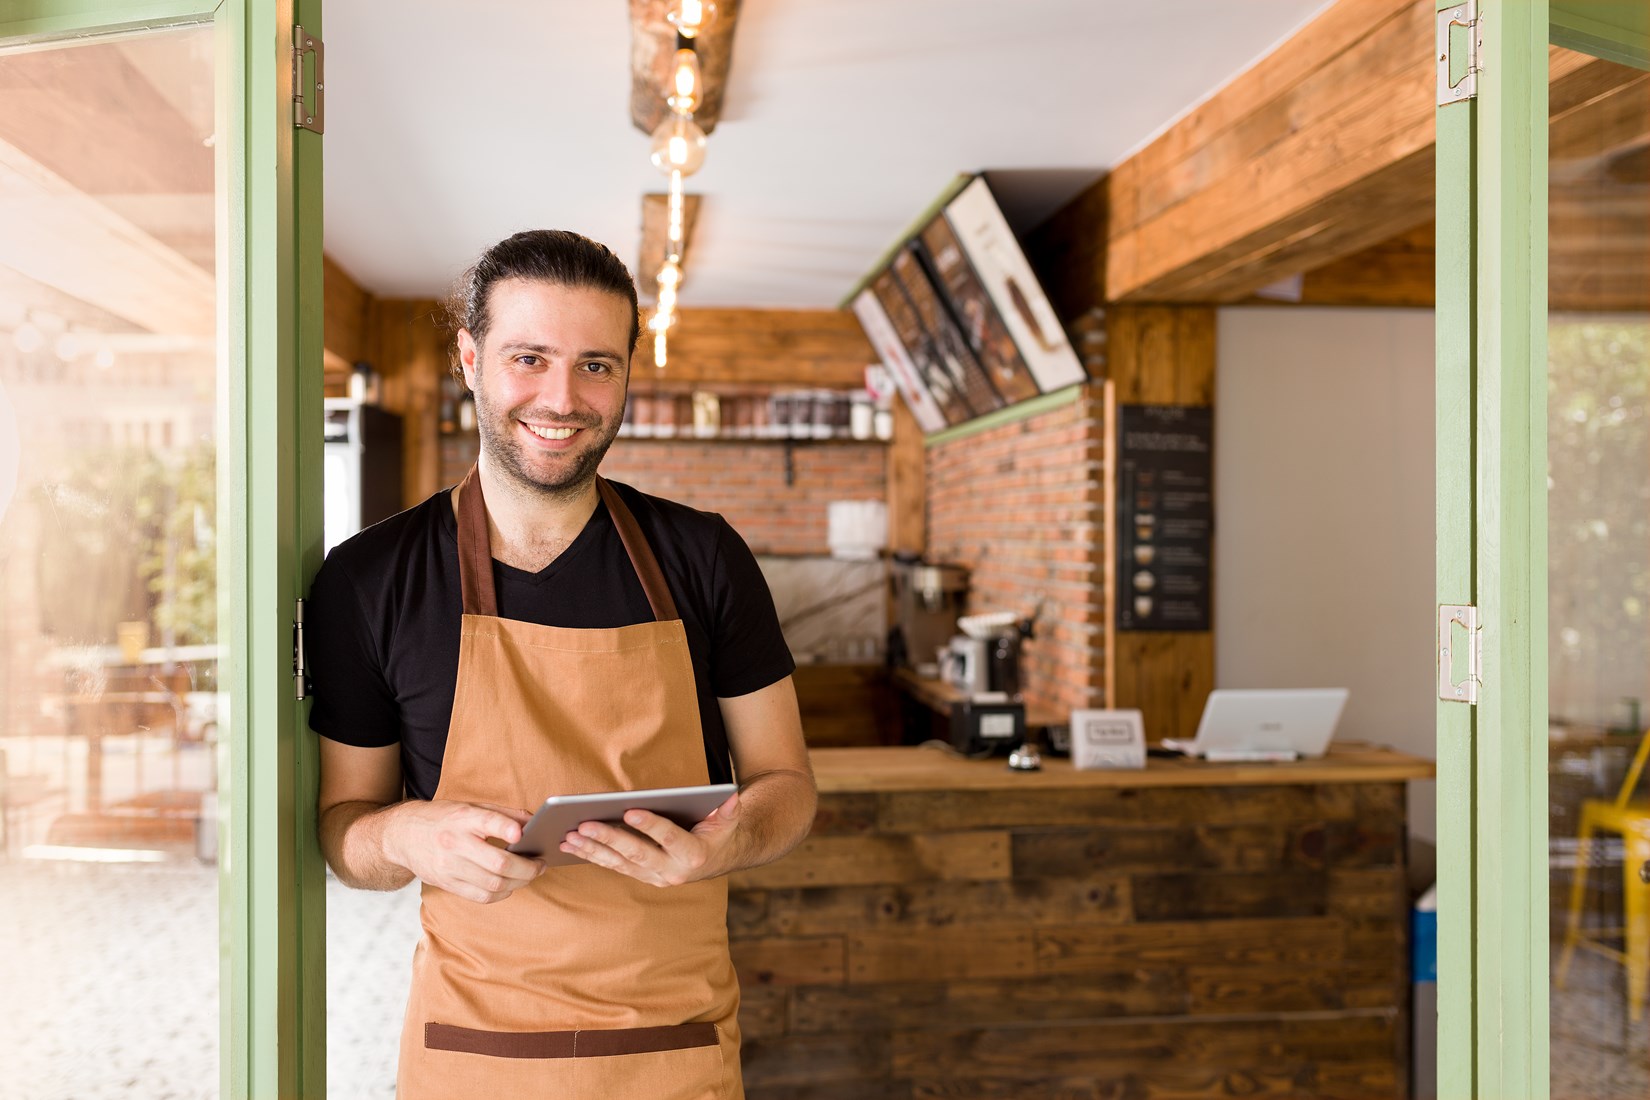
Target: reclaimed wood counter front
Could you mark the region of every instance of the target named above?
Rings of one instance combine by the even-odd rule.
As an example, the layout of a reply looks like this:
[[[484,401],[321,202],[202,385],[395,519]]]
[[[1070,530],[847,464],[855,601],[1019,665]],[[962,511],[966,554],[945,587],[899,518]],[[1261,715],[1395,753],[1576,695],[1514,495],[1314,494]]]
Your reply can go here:
[[[1035,773],[1011,773],[1001,760],[965,760],[925,748],[825,749],[812,753],[822,799],[813,832],[791,857],[733,876],[728,920],[743,991],[744,1072],[750,1100],[1210,1096],[1399,1098],[1407,1095],[1408,909],[1405,875],[1405,780],[1432,775],[1432,763],[1390,751],[1339,747],[1323,760],[1278,764],[1217,765],[1153,758],[1145,772],[1079,772],[1057,759]]]

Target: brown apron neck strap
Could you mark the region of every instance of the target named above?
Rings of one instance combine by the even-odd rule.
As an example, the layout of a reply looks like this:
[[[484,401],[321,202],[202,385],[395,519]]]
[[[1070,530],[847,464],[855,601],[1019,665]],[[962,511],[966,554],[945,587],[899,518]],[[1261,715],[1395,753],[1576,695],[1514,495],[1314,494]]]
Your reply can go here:
[[[608,509],[657,620],[670,621],[680,618],[664,576],[650,545],[630,510],[619,495],[603,477],[596,478],[599,492]]]
[[[463,614],[497,617],[498,612],[486,511],[478,466],[474,466],[458,486],[457,520]],[[617,492],[603,478],[597,477],[597,485],[657,620],[670,621],[680,617],[656,557],[633,515]]]
[[[463,614],[497,617],[497,606],[485,504],[478,466],[474,465],[458,486],[457,518]]]

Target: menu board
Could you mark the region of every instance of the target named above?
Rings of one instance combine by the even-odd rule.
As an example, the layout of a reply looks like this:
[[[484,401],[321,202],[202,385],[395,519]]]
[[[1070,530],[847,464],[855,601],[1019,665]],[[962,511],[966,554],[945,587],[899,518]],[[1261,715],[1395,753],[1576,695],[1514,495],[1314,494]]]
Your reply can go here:
[[[865,289],[854,298],[852,308],[877,354],[892,376],[923,433],[932,433],[947,427],[946,417],[934,400],[929,389],[922,381],[916,365],[907,352],[890,319],[873,290]]]
[[[942,217],[950,225],[1041,391],[1048,392],[1084,381],[1087,375],[1061,324],[983,177],[975,179],[945,207]]]
[[[890,321],[896,336],[913,366],[913,379],[928,401],[938,408],[946,425],[962,423],[975,415],[963,397],[964,381],[959,372],[948,371],[941,359],[938,346],[923,324],[903,280],[890,268],[872,282],[870,289]],[[896,383],[901,380],[896,371]]]
[[[1212,464],[1213,409],[1205,406],[1119,405],[1117,447],[1116,624],[1119,631],[1208,631],[1211,623],[1211,567],[1213,531]]]
[[[1003,401],[968,345],[947,301],[934,279],[919,242],[911,241],[902,248],[892,263],[891,270],[912,308],[923,339],[928,343],[938,367],[954,390],[964,414],[963,421],[1002,407]]]
[[[989,382],[1006,403],[1015,403],[1038,395],[1041,391],[1006,326],[947,219],[939,216],[923,230],[918,240],[940,287],[953,309],[967,345],[985,373]]]
[[[853,300],[853,310],[925,432],[957,425],[1000,408],[1085,380],[1085,371],[983,178],[974,178],[913,237],[901,243],[886,266],[870,278]]]

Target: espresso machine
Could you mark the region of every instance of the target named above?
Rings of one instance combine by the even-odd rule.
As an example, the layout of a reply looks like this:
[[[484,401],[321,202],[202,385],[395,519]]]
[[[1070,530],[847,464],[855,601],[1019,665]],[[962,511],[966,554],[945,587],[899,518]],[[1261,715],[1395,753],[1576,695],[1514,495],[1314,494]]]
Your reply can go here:
[[[1023,620],[1010,611],[959,617],[957,624],[961,632],[951,640],[943,675],[960,693],[971,696],[989,693],[1013,701],[1021,699],[1021,648],[1023,641],[1031,636],[1034,619]]]
[[[1023,744],[1026,736],[1025,713],[1021,690],[1021,643],[1032,634],[1036,616],[1023,620],[1010,611],[959,617],[958,624],[961,633],[952,640],[944,667],[945,677],[961,697],[950,712],[950,739],[954,748],[969,754],[1007,750]]]
[[[947,648],[958,631],[958,620],[967,595],[969,574],[966,568],[958,565],[927,563],[918,559],[896,557],[892,572],[897,620],[889,655],[912,671],[923,671],[919,667],[934,661],[939,650]]]

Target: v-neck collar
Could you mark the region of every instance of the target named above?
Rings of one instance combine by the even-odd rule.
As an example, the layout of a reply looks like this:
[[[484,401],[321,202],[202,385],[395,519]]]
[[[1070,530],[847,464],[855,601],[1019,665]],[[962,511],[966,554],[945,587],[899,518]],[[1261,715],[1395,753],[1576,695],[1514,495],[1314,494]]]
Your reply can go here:
[[[599,498],[595,509],[577,535],[557,557],[539,571],[528,571],[510,565],[494,557],[491,562],[499,577],[510,582],[539,586],[554,578],[561,568],[600,536],[600,528],[614,526],[610,512],[605,501]],[[442,524],[444,533],[456,549],[458,541],[458,527],[453,505],[453,488],[441,495]]]

